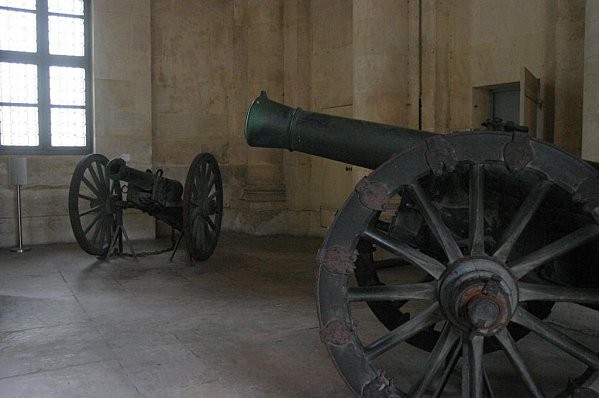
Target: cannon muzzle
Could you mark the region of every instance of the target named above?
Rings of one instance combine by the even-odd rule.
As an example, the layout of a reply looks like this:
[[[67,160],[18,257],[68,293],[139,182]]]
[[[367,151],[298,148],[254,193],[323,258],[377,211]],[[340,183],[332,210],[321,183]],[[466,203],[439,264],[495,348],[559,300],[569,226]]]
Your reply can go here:
[[[401,152],[436,134],[417,130],[306,111],[299,108],[292,108],[269,99],[264,91],[254,101],[249,109],[246,120],[245,134],[247,142],[251,147],[284,148],[372,169],[376,168],[396,153]]]
[[[106,167],[109,178],[119,181],[124,181],[135,186],[139,189],[145,191],[152,191],[154,183],[154,178],[153,174],[149,172],[145,172],[126,166],[126,162],[121,158],[115,158],[108,163]]]

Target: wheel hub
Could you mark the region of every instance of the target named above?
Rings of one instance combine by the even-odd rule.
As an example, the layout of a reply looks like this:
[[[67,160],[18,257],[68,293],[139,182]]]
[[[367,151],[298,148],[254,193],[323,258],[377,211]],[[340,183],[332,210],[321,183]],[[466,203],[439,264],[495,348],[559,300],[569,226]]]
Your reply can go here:
[[[204,218],[214,214],[216,213],[217,205],[216,201],[213,197],[212,199],[207,198],[202,200],[201,210],[201,214]]]
[[[518,299],[517,285],[513,277],[503,265],[488,258],[468,258],[459,262],[450,269],[441,280],[439,291],[439,301],[446,317],[450,322],[460,329],[467,332],[474,332],[484,335],[493,335],[508,324],[517,307]]]
[[[489,298],[479,297],[469,301],[467,305],[467,312],[470,323],[475,327],[481,329],[485,329],[490,327],[497,323],[498,320],[501,313],[501,308],[495,301]]]

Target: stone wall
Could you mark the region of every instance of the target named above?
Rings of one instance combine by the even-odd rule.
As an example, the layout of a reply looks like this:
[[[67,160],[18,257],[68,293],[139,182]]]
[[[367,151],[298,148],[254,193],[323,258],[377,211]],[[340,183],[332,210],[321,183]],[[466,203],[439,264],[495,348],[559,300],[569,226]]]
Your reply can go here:
[[[151,138],[150,32],[150,0],[93,0],[93,8],[94,108],[95,152],[103,154],[110,158],[126,153],[130,154],[132,167],[151,168],[152,143]],[[28,184],[22,188],[23,240],[25,245],[74,241],[68,215],[68,189],[72,173],[81,156],[28,156]],[[0,248],[13,246],[17,243],[16,199],[15,188],[7,185],[8,157],[0,156],[0,242]],[[126,215],[127,230],[131,238],[154,237],[154,223],[139,213],[132,212]]]
[[[588,0],[586,3],[586,12],[584,60],[584,92],[582,154],[583,158],[599,162],[599,2]]]
[[[537,0],[522,2],[514,0],[498,2],[483,0],[466,0],[458,2],[436,0],[423,2],[422,30],[423,34],[423,119],[425,128],[441,131],[475,128],[472,124],[473,88],[489,86],[520,81],[522,68],[526,67],[540,80],[541,92],[539,126],[542,130],[540,136],[559,145],[572,152],[579,154],[582,129],[582,83],[584,44],[584,0],[563,0],[552,2]],[[427,82],[433,78],[436,82]]]
[[[184,182],[189,168],[195,156],[203,152],[210,152],[218,159],[224,179],[225,206],[229,208],[232,198],[239,197],[241,181],[245,179],[246,150],[240,151],[239,128],[241,124],[237,107],[239,93],[232,91],[236,88],[234,71],[245,68],[236,64],[235,53],[237,36],[233,1],[152,1],[152,74],[153,164],[155,168],[163,169],[165,176]]]
[[[279,0],[264,1],[250,0],[221,1],[217,0],[196,2],[156,0],[152,2],[152,67],[153,163],[156,168],[162,168],[167,176],[183,181],[193,158],[201,152],[213,153],[219,163],[223,177],[224,201],[224,213],[223,228],[258,234],[287,232],[286,212],[286,197],[282,171],[283,151],[249,148],[245,142],[243,133],[246,113],[251,101],[265,89],[273,100],[283,101],[283,2]]]
[[[473,88],[519,82],[525,67],[540,80],[540,97],[537,123],[540,136],[576,154],[581,152],[584,34],[584,0],[560,0],[555,2],[510,0],[501,2],[482,0],[451,1],[447,0],[397,1],[338,0],[326,1],[293,1],[286,16],[285,100],[292,106],[306,106],[315,111],[413,127],[439,132],[480,128],[473,120]],[[303,155],[286,155],[285,166],[291,233],[322,234],[358,179],[367,172],[347,165]],[[309,38],[310,47],[300,52],[298,44]],[[307,82],[311,83],[298,97],[297,88]],[[586,68],[587,80],[592,81],[592,68]],[[308,21],[308,33],[300,29]],[[305,190],[309,186],[310,198]]]
[[[261,90],[267,90],[269,98],[309,110],[443,132],[473,128],[473,88],[519,81],[523,66],[541,80],[540,121],[542,136],[575,153],[583,152],[597,159],[596,134],[587,133],[582,140],[583,70],[586,81],[585,126],[595,126],[593,47],[588,38],[597,36],[587,21],[586,44],[584,19],[594,20],[583,0],[531,1],[451,0],[225,0],[186,1],[182,0],[96,0],[94,6],[95,151],[113,157],[128,152],[133,168],[162,168],[166,176],[183,181],[194,156],[202,152],[213,152],[222,168],[225,196],[224,228],[258,234],[282,233],[322,235],[358,179],[369,171],[289,151],[248,148],[243,135],[246,110]],[[23,191],[25,242],[41,243],[73,240],[66,209],[68,184],[78,157],[30,157],[30,183]],[[15,244],[15,189],[4,184],[0,186],[0,247]],[[154,236],[154,220],[138,213],[127,215],[128,232],[135,237]],[[0,157],[0,181],[7,181],[7,157]],[[161,225],[158,233],[169,231]]]

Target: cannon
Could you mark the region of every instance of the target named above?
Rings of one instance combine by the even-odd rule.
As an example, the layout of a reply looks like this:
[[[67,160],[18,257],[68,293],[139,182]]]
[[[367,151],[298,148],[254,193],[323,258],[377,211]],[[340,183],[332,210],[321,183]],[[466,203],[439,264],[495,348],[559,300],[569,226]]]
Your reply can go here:
[[[360,181],[337,214],[317,255],[317,309],[320,325],[320,336],[343,379],[354,394],[361,397],[436,397],[456,391],[464,398],[493,397],[493,379],[506,373],[497,369],[497,355],[504,355],[522,382],[510,396],[596,396],[599,392],[599,347],[591,347],[544,321],[557,306],[574,305],[598,321],[599,303],[599,171],[596,164],[586,162],[550,144],[535,139],[513,127],[502,131],[477,131],[444,135],[305,111],[272,101],[263,92],[252,104],[247,114],[245,135],[249,146],[290,149],[375,170]],[[564,355],[562,383],[538,384],[539,369],[532,369],[522,347],[522,339],[529,334]],[[409,364],[415,364],[414,372],[405,369]]]
[[[184,237],[190,259],[200,261],[208,259],[215,250],[220,232],[223,212],[223,197],[222,180],[218,164],[214,156],[208,153],[201,153],[196,156],[192,162],[187,174],[184,186],[178,181],[164,177],[161,168],[154,173],[150,170],[142,171],[127,166],[125,160],[117,158],[110,161],[102,154],[91,154],[81,159],[75,168],[70,184],[68,198],[69,217],[76,241],[85,252],[103,258],[108,258],[114,250],[119,254],[123,252],[123,236],[128,240],[123,224],[123,210],[128,208],[137,209],[163,222],[180,233],[179,238],[173,248],[173,255]],[[135,256],[132,245],[131,250]]]

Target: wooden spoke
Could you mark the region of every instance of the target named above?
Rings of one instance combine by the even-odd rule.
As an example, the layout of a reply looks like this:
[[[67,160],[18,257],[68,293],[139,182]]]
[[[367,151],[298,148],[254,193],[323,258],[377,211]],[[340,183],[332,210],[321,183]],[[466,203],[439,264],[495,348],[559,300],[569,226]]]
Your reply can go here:
[[[540,180],[537,184],[529,193],[524,201],[517,211],[503,235],[493,256],[503,261],[507,259],[518,239],[528,224],[530,220],[538,208],[545,198],[552,184],[545,180]]]
[[[599,237],[599,225],[592,224],[581,228],[565,236],[530,254],[525,257],[514,262],[514,264],[509,264],[511,271],[518,280],[541,265],[586,243],[598,237]]]
[[[532,301],[543,301],[566,302],[570,302],[582,304],[592,304],[599,305],[599,289],[587,288],[581,288],[565,287],[553,285],[547,285],[524,283],[519,283],[519,302]]]
[[[450,263],[451,263],[463,257],[462,253],[453,236],[451,231],[443,221],[439,213],[430,200],[430,199],[418,182],[414,182],[410,187],[414,194],[415,199],[419,205],[423,216],[427,224],[445,252]]]
[[[375,341],[364,348],[365,353],[368,359],[373,360],[394,347],[423,330],[435,324],[443,319],[438,303],[435,303],[386,335]]]
[[[365,301],[391,301],[414,300],[434,300],[436,296],[436,285],[432,283],[418,283],[411,284],[388,286],[374,286],[352,287],[348,288],[348,299],[350,302]]]
[[[446,267],[441,263],[435,259],[407,245],[392,238],[373,228],[367,228],[364,232],[363,237],[394,254],[403,258],[413,264],[421,268],[436,279],[439,279],[445,271]]]
[[[542,338],[595,370],[599,370],[599,355],[586,347],[550,326],[544,323],[521,307],[519,307],[511,321],[521,325],[534,332]]]
[[[483,165],[478,164],[472,166],[470,173],[469,206],[470,211],[469,220],[469,224],[470,228],[469,232],[470,250],[472,256],[483,255],[485,254],[484,240],[485,237],[484,232],[485,225],[484,210],[484,169]]]

